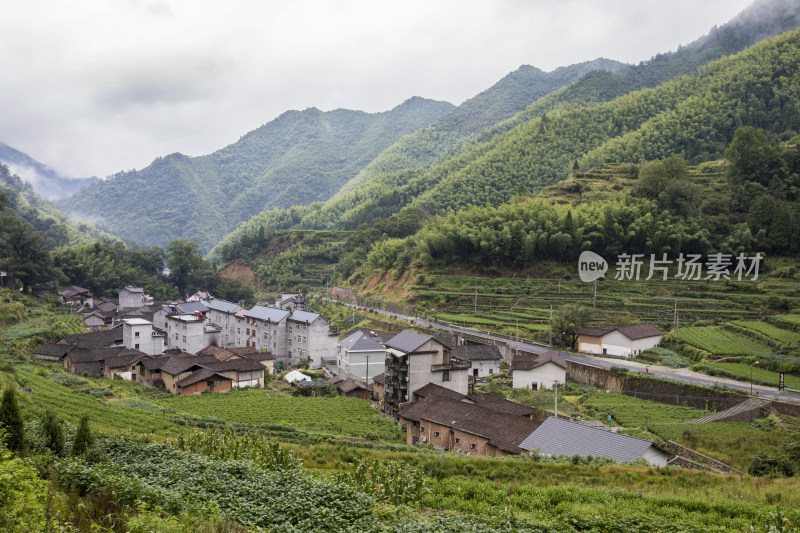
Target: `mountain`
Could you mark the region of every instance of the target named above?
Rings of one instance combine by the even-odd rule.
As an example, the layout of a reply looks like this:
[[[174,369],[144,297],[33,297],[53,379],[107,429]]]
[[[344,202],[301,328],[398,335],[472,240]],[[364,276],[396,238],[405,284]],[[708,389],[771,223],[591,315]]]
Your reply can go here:
[[[239,141],[209,155],[192,158],[178,153],[159,158],[142,170],[119,173],[58,202],[58,206],[78,218],[92,217],[127,239],[150,245],[164,245],[175,239],[192,240],[207,250],[243,221],[266,209],[325,201],[383,150],[405,134],[429,125],[453,109],[453,104],[412,97],[390,111],[373,114],[342,109],[326,112],[313,108],[302,111],[288,111],[272,121],[242,137]]]
[[[492,158],[491,168],[481,167],[471,178],[475,183],[453,195],[448,187],[456,186],[459,179],[451,175],[458,172],[462,176],[511,131],[544,117],[546,122],[553,115],[601,105],[636,90],[651,88],[679,76],[697,76],[710,61],[736,53],[764,39],[800,27],[800,4],[795,0],[763,0],[754,3],[724,25],[676,51],[658,55],[640,64],[613,70],[603,69],[589,71],[575,82],[549,93],[511,118],[483,131],[468,142],[437,150],[435,138],[426,150],[432,155],[426,164],[436,163],[429,169],[420,168],[415,162],[421,159],[404,138],[378,157],[368,169],[389,158],[400,163],[405,155],[410,164],[383,165],[378,171],[362,178],[355,187],[345,186],[337,196],[322,204],[301,208],[267,211],[244,224],[221,242],[220,246],[229,246],[245,233],[254,234],[261,227],[288,228],[292,227],[352,229],[376,218],[390,216],[410,204],[438,213],[471,203],[503,202],[521,189],[533,190],[564,178],[575,160],[583,156],[582,147],[567,136],[561,136],[556,144],[538,146],[535,139],[516,139],[516,145],[508,147],[504,161]],[[533,174],[507,183],[507,188],[495,189],[500,185],[493,177],[512,162],[529,156],[533,151],[543,161],[534,164]],[[704,154],[697,153],[692,156],[694,160],[719,157],[721,148],[732,139],[732,129]],[[614,131],[618,124],[609,127],[610,138],[619,135],[622,131]],[[439,192],[427,192],[440,183]]]
[[[54,200],[68,196],[78,191],[83,187],[99,181],[97,178],[68,178],[62,176],[54,170],[32,158],[28,155],[0,142],[0,161],[9,167],[10,172],[17,175],[30,184],[38,195],[48,200]]]
[[[87,222],[80,222],[72,220],[51,204],[41,198],[34,190],[32,186],[10,171],[9,167],[0,162],[0,190],[7,198],[8,202],[0,212],[0,217],[13,212],[20,220],[30,223],[36,229],[44,233],[52,247],[87,243],[100,240],[115,241],[119,239]]]

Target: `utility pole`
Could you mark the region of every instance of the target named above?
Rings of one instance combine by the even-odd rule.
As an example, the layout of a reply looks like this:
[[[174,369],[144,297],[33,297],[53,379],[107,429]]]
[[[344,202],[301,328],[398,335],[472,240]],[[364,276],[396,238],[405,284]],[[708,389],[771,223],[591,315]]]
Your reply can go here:
[[[336,277],[335,279],[336,273],[336,265],[334,265],[333,268],[333,279],[331,291],[335,290],[335,285]],[[331,292],[331,299],[333,295],[333,292]]]
[[[552,347],[552,311],[553,313],[552,307],[552,303],[550,306],[550,310],[549,329],[549,343]]]

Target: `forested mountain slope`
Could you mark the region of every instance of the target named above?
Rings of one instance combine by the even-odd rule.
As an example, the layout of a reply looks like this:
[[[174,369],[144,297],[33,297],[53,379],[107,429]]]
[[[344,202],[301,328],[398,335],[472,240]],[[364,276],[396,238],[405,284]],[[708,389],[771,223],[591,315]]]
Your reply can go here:
[[[326,113],[314,108],[303,111],[289,111],[267,124],[243,136],[239,141],[211,154],[199,157],[174,154],[158,159],[145,169],[119,173],[57,203],[61,208],[76,217],[98,219],[123,237],[149,245],[163,245],[176,238],[192,240],[207,250],[242,221],[265,209],[326,200],[384,149],[405,134],[431,124],[453,108],[452,104],[417,98],[412,98],[388,112],[372,114],[341,109]]]
[[[43,199],[34,191],[31,185],[23,181],[19,176],[12,174],[7,166],[0,164],[0,191],[7,197],[8,202],[5,206],[5,211],[12,213],[22,221],[30,224],[37,230],[41,232],[49,239],[48,243],[51,247],[86,243],[99,240],[118,240],[118,238],[97,228],[90,223],[78,222],[69,219],[65,214]]]
[[[0,142],[0,161],[8,166],[11,173],[16,174],[31,185],[33,189],[38,195],[47,200],[52,200],[65,197],[76,192],[86,186],[99,181],[97,178],[66,178],[51,168],[12,147]]]
[[[605,123],[625,100],[621,96],[636,89],[651,88],[678,75],[700,77],[709,74],[701,68],[710,61],[728,54],[734,54],[766,37],[773,36],[800,26],[800,3],[788,0],[763,0],[755,3],[722,27],[712,29],[709,34],[674,52],[659,55],[646,62],[612,72],[601,70],[590,72],[574,83],[552,92],[510,119],[486,130],[445,157],[430,169],[389,167],[392,171],[373,175],[354,189],[340,194],[323,204],[264,212],[244,224],[222,242],[219,249],[232,244],[244,233],[253,234],[261,227],[288,228],[292,227],[352,229],[363,223],[398,212],[405,206],[412,204],[435,213],[464,206],[470,203],[503,202],[521,190],[533,190],[563,178],[577,159],[611,139],[638,127],[627,119],[624,125],[617,118],[609,125]],[[602,121],[588,146],[578,132],[578,142],[572,143],[571,134],[559,135],[542,145],[543,138],[526,136],[532,123],[543,117],[534,128],[545,128],[550,124],[550,133],[555,134],[552,118]],[[717,158],[732,137],[736,125],[729,125],[728,130],[704,148],[687,155],[692,161]],[[518,179],[516,175],[502,185],[497,178],[518,164],[525,158],[532,174]],[[402,140],[376,159],[375,165],[394,150],[402,153]],[[596,112],[589,112],[589,108],[610,102],[616,98],[620,101]],[[657,94],[654,103],[663,113],[668,110]],[[710,123],[701,135],[709,134],[716,127]],[[462,179],[473,184],[466,188],[457,184]],[[452,186],[461,187],[451,194],[447,189]],[[635,98],[648,98],[646,90]],[[584,163],[600,161],[593,156]],[[646,121],[650,119],[642,114],[638,120]],[[438,191],[432,191],[445,177]],[[655,107],[644,113],[657,113]]]

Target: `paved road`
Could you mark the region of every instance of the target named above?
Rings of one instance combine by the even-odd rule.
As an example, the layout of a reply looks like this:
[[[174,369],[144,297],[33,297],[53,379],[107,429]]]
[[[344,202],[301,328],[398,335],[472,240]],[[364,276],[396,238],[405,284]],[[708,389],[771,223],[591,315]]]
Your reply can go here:
[[[585,364],[606,368],[614,366],[627,368],[630,372],[648,373],[654,376],[680,382],[711,387],[716,386],[724,386],[730,389],[738,389],[749,393],[751,388],[750,383],[744,383],[726,378],[709,376],[685,369],[677,369],[661,366],[652,366],[620,359],[595,357],[565,352],[559,352],[565,359]],[[490,340],[509,343],[510,348],[535,353],[542,353],[551,349],[548,345],[526,341],[509,340],[505,337],[490,333],[439,322],[432,322],[419,318],[376,309],[371,310],[383,315],[413,322],[418,325],[425,327],[453,332],[465,333]],[[779,392],[776,387],[768,387],[760,385],[753,385],[752,390],[757,396],[791,402],[800,403],[800,395],[783,392]],[[342,302],[333,302],[366,311],[366,308]],[[322,299],[330,301],[328,297]]]

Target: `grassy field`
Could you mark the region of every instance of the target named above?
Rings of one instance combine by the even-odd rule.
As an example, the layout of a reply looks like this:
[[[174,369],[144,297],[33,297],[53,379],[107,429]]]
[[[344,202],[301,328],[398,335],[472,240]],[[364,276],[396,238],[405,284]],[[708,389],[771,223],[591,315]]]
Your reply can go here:
[[[749,381],[751,374],[751,370],[753,379],[759,382],[773,384],[771,385],[777,387],[779,382],[779,373],[761,368],[756,365],[749,365],[741,363],[719,362],[708,365],[714,368],[718,368],[739,376],[739,381]],[[784,383],[786,387],[800,389],[800,377],[790,374],[784,374]]]
[[[400,435],[391,419],[373,408],[365,401],[349,398],[313,398],[286,396],[271,396],[267,390],[250,389],[221,394],[211,394],[196,396],[183,396],[157,400],[155,404],[177,412],[201,416],[211,416],[224,422],[247,424],[275,424],[299,428],[308,431],[373,440],[400,442]]]
[[[762,334],[770,338],[789,346],[792,346],[800,341],[800,333],[780,328],[763,321],[732,321],[731,323],[737,326],[752,330]]]
[[[682,341],[713,355],[750,355],[758,353],[769,353],[773,351],[770,347],[744,335],[731,332],[719,326],[713,327],[690,327],[680,328],[674,335]]]
[[[710,412],[685,406],[679,406],[667,405],[633,397],[618,393],[608,393],[600,391],[592,394],[581,403],[603,415],[610,415],[619,425],[629,428],[644,427],[646,418],[648,425],[664,423],[669,424],[687,422],[710,414]]]

